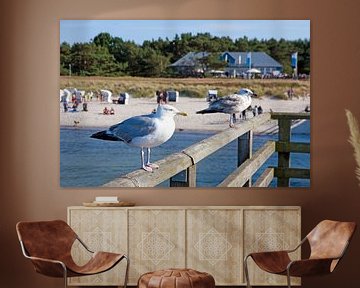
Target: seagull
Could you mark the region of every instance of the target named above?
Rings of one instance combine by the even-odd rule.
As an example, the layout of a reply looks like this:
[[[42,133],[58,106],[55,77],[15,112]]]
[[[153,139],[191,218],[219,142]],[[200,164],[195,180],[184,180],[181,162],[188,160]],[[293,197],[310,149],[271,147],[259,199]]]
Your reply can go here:
[[[245,110],[250,106],[252,101],[251,97],[256,95],[249,89],[244,88],[237,93],[226,96],[223,97],[210,103],[208,108],[195,112],[198,114],[217,113],[221,113],[230,114],[229,125],[230,127],[234,127],[233,118],[233,113],[239,113]]]
[[[142,169],[151,172],[155,169],[159,168],[159,166],[150,162],[150,149],[166,142],[171,138],[175,130],[175,126],[174,115],[180,115],[187,116],[186,112],[181,112],[174,107],[166,104],[159,104],[155,112],[147,115],[134,116],[110,127],[108,130],[101,131],[93,134],[91,138],[114,141],[122,141],[131,146],[137,147],[141,148],[141,159]],[[144,149],[145,147],[147,150],[147,160],[145,164]]]

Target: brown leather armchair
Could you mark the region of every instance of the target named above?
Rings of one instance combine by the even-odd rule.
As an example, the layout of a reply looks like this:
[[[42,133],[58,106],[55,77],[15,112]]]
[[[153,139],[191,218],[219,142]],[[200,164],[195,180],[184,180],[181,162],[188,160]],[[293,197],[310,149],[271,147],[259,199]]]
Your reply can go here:
[[[21,222],[17,223],[16,228],[23,254],[26,258],[30,259],[36,271],[46,276],[64,278],[64,282],[65,288],[67,287],[67,277],[73,277],[86,276],[101,273],[109,270],[118,264],[121,260],[125,259],[127,263],[125,275],[124,288],[126,288],[128,276],[129,260],[125,254],[120,254],[105,252],[93,252],[85,245],[67,223],[61,220],[55,220],[53,221],[27,222]],[[82,266],[78,266],[74,261],[71,255],[71,247],[77,239],[92,256],[88,262]]]
[[[334,271],[335,268],[343,256],[356,229],[356,223],[352,222],[341,222],[328,220],[324,220],[317,225],[301,242],[297,247],[291,250],[263,252],[251,253],[244,258],[244,269],[247,287],[251,287],[249,277],[247,261],[250,256],[259,268],[267,272],[287,276],[288,287],[291,288],[290,276],[299,277],[321,275],[328,274]],[[295,251],[308,240],[311,249],[310,258],[292,261],[288,254]]]

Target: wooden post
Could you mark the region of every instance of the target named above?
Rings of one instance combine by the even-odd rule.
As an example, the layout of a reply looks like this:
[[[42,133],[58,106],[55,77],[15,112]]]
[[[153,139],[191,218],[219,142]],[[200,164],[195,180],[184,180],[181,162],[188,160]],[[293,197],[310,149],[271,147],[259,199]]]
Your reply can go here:
[[[251,130],[238,137],[238,160],[237,165],[238,167],[248,159],[250,159],[252,156],[253,133],[253,132]],[[242,186],[244,187],[251,187],[251,176],[248,181]]]
[[[170,178],[170,187],[196,187],[196,165],[193,165],[184,170]],[[182,179],[177,179],[181,177]]]
[[[290,143],[291,135],[291,119],[285,119],[287,118],[282,119],[280,118],[278,119],[279,131],[279,143],[284,144],[282,145],[287,145]],[[278,167],[283,170],[289,169],[290,165],[290,152],[278,152]],[[277,184],[278,187],[289,187],[289,178],[287,177],[278,177]]]

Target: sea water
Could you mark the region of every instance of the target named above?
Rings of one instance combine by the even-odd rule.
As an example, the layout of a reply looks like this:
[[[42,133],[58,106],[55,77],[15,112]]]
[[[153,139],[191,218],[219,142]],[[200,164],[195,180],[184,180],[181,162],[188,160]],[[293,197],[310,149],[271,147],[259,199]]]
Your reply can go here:
[[[129,146],[119,141],[106,141],[90,138],[91,135],[102,129],[96,128],[60,128],[60,187],[98,187],[118,177],[140,168],[140,149]],[[215,187],[225,179],[237,166],[237,141],[235,140],[201,161],[197,165],[197,187]],[[154,162],[172,154],[213,135],[213,132],[200,132],[180,131],[174,133],[173,137],[167,142],[151,150],[151,161]],[[302,125],[293,129],[291,138],[293,142],[301,142],[310,143],[310,125],[308,120]],[[291,168],[310,168],[310,154],[302,153],[291,153]],[[278,134],[254,136],[253,153],[269,140],[277,140]],[[277,153],[274,153],[254,175],[252,179],[253,184],[267,166],[277,166]],[[310,187],[310,179],[290,179],[290,187]],[[169,180],[159,185],[161,187],[169,187]],[[276,187],[276,178],[270,183],[270,187]]]

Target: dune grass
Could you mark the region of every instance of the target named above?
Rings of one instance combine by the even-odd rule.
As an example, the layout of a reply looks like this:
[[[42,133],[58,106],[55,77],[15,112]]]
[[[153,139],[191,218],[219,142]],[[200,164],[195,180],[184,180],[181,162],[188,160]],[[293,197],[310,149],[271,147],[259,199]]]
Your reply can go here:
[[[98,91],[101,89],[106,89],[112,91],[116,96],[121,92],[127,92],[133,97],[154,97],[156,90],[178,90],[181,96],[202,98],[206,96],[209,89],[217,89],[219,97],[237,92],[241,88],[248,88],[254,91],[260,97],[267,96],[276,97],[282,99],[287,99],[287,91],[292,86],[294,93],[294,97],[310,96],[310,80],[298,80],[266,79],[262,80],[258,79],[247,80],[241,79],[213,78],[152,78],[130,77],[77,77],[60,76],[60,89],[72,87],[82,90],[89,91]]]
[[[358,122],[354,115],[353,115],[351,111],[347,110],[346,109],[346,114],[349,128],[350,132],[350,136],[348,141],[350,142],[353,147],[354,151],[354,157],[357,164],[357,166],[355,170],[356,177],[358,178],[359,182],[359,187],[360,185],[360,131]]]

